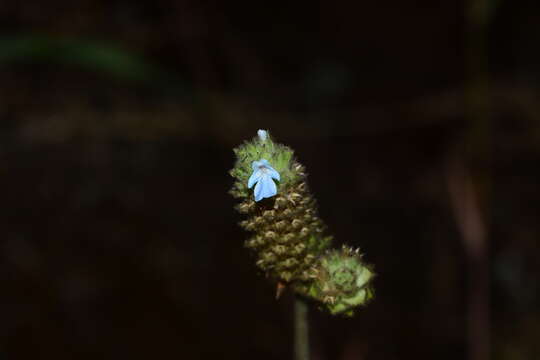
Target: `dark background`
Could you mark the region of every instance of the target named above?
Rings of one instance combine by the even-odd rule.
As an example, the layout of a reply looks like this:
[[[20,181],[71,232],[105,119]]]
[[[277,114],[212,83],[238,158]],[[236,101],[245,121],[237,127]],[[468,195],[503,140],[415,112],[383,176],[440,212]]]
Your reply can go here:
[[[0,359],[291,359],[293,342],[291,294],[274,301],[274,287],[258,274],[243,242],[247,235],[236,225],[241,218],[233,209],[235,202],[227,193],[232,183],[227,171],[234,165],[232,149],[261,128],[270,130],[275,140],[291,146],[308,170],[310,185],[335,241],[361,247],[376,270],[376,300],[351,319],[333,318],[314,309],[310,316],[313,359],[540,359],[539,214],[540,106],[540,10],[538,2],[501,0],[348,2],[344,1],[249,2],[233,1],[5,1],[0,6]]]

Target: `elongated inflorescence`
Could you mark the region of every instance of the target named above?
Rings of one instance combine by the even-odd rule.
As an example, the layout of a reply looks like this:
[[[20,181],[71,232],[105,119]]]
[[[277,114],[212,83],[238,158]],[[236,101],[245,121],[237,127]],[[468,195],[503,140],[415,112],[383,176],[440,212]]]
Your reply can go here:
[[[373,272],[360,261],[360,257],[356,252],[343,250],[339,252],[328,250],[332,239],[326,232],[326,227],[317,214],[316,201],[311,195],[307,186],[305,168],[295,160],[293,152],[290,148],[273,142],[267,131],[259,130],[257,137],[233,150],[237,158],[234,168],[230,172],[235,180],[231,194],[240,200],[236,209],[246,217],[240,224],[251,235],[245,243],[246,248],[251,249],[256,258],[256,266],[270,278],[279,284],[278,289],[288,284],[299,294],[314,300],[333,313],[350,314],[354,307],[366,303],[374,294],[369,286]]]

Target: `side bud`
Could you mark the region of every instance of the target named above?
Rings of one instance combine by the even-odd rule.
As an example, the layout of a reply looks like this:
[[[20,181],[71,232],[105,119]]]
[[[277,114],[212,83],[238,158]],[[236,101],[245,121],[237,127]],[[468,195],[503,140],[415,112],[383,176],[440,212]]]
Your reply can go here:
[[[309,272],[312,281],[306,285],[298,286],[297,291],[301,294],[319,302],[322,308],[324,308],[332,314],[339,314],[347,316],[352,316],[355,308],[365,305],[374,297],[374,292],[371,284],[374,274],[370,266],[366,265],[362,260],[358,251],[344,246],[341,250],[332,250],[328,251],[318,259]]]

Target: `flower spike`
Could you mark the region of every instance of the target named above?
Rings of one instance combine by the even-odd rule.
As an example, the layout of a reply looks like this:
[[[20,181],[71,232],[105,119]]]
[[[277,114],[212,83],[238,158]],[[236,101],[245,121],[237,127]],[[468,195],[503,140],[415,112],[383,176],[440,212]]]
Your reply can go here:
[[[316,202],[312,196],[307,185],[305,168],[295,159],[292,149],[284,145],[274,142],[267,130],[257,130],[257,136],[234,149],[236,156],[236,163],[230,173],[235,179],[231,194],[240,200],[237,210],[246,217],[239,224],[252,235],[244,244],[256,255],[255,264],[270,280],[277,284],[277,298],[287,287],[299,295],[310,299],[332,314],[351,315],[355,309],[368,303],[374,294],[371,284],[374,274],[372,268],[363,262],[362,257],[359,251],[347,246],[339,250],[328,250],[332,237],[327,235],[324,223],[318,216]]]

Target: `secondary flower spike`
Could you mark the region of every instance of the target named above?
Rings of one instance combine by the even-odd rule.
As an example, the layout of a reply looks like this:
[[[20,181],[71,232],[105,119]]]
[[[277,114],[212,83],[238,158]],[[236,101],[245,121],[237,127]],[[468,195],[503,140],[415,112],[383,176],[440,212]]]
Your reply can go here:
[[[280,180],[280,176],[278,172],[274,169],[266,159],[260,159],[262,160],[252,162],[252,166],[253,172],[248,181],[248,188],[252,188],[254,184],[256,184],[254,190],[255,201],[259,201],[264,198],[268,198],[277,195],[277,189],[276,185],[272,179]]]

